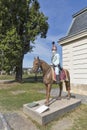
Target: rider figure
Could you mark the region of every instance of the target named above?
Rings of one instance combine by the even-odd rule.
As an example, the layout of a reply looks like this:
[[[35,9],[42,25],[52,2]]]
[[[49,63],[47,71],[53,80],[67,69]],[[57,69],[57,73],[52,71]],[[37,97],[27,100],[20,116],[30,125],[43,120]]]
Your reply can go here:
[[[57,48],[54,41],[52,43],[52,56],[51,60],[53,67],[55,71],[56,77],[56,83],[59,83],[60,82],[59,75],[59,68],[60,60],[60,56],[57,52]]]

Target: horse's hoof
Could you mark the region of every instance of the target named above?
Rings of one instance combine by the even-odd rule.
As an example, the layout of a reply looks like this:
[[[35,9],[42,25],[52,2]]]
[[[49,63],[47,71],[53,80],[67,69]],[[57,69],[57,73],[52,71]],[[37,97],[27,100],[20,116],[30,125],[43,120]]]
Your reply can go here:
[[[49,106],[49,102],[47,102],[43,103],[47,106]]]
[[[67,100],[70,100],[70,96],[69,97],[68,95]]]
[[[65,95],[65,97],[68,97],[68,95]]]
[[[61,100],[61,97],[60,96],[55,99],[57,100]]]

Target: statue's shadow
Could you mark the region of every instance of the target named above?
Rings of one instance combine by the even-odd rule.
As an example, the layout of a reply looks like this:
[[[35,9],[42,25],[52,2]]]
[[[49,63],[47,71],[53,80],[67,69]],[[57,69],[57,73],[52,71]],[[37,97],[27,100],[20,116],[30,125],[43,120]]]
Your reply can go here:
[[[60,100],[61,101],[63,99],[71,100],[69,99],[71,98],[76,98],[76,96],[71,94],[70,98],[69,97],[68,99],[68,95],[66,95],[59,97],[57,96],[53,97],[49,100],[49,104],[47,105],[50,105],[54,103],[55,101]]]

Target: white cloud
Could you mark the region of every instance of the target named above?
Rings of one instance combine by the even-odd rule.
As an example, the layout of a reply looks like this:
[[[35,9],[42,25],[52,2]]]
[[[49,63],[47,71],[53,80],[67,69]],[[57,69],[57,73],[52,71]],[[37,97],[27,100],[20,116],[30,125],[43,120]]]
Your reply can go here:
[[[44,60],[50,59],[51,54],[51,50],[50,46],[47,45],[47,41],[44,39],[39,39],[36,41],[35,48],[33,48],[33,52],[29,53],[25,55],[23,63],[23,67],[27,67],[32,66],[34,57],[40,56],[39,57],[41,58],[39,59],[44,59]],[[50,60],[48,60],[48,61],[49,61]]]
[[[32,54],[37,56],[47,56],[48,57],[50,56],[50,49],[47,47],[46,43],[45,44],[43,42],[41,42],[41,40],[35,45],[35,48],[34,48]],[[46,42],[46,41],[45,42]]]
[[[44,1],[39,0],[41,8],[41,10],[48,18],[49,28],[48,32],[47,37],[46,39],[42,39],[38,38],[35,45],[35,48],[34,48],[32,53],[29,53],[25,55],[23,63],[23,67],[31,67],[33,63],[33,60],[35,56],[39,56],[42,59],[48,62],[49,63],[50,63],[51,57],[51,53],[52,41],[55,41],[58,48],[58,52],[62,55],[61,47],[58,45],[57,41],[61,38],[66,35],[66,33],[68,30],[71,23],[72,16],[73,12],[75,12],[81,8],[82,8],[82,5],[84,8],[87,3],[87,0],[84,0],[84,3],[83,1],[79,2],[79,0],[75,1],[70,0],[64,1],[66,0],[48,0],[46,1],[42,0]]]

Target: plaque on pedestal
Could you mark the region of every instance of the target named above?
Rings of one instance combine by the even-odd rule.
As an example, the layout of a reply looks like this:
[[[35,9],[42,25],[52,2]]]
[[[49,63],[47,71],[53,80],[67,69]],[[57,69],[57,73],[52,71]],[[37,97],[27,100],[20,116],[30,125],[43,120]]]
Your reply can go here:
[[[30,104],[29,102],[27,106],[31,108],[34,107],[38,106],[40,104],[36,102],[31,102]]]
[[[39,113],[42,113],[49,109],[49,107],[45,105],[40,106],[38,109],[34,110]]]

